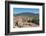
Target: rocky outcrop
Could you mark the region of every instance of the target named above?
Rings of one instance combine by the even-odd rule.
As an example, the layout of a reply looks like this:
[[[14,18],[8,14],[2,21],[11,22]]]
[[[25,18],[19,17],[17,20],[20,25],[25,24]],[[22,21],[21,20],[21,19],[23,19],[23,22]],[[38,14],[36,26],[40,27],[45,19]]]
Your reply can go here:
[[[31,18],[23,16],[17,16],[13,18],[13,22],[14,22],[13,26],[16,27],[16,26],[19,27],[27,27],[32,26],[31,20],[33,20]]]

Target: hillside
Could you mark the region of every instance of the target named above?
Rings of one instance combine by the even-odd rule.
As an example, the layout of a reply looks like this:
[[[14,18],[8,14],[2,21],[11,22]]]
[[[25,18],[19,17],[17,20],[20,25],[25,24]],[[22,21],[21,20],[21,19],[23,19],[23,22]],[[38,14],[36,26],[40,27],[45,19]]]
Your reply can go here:
[[[38,16],[40,14],[28,13],[29,12],[25,13],[14,14],[14,16],[33,16],[37,15]]]

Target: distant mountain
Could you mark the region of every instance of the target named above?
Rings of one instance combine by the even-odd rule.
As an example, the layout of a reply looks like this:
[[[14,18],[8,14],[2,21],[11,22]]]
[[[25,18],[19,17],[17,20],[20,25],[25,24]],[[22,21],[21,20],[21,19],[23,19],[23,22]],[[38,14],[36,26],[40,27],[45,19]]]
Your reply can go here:
[[[24,13],[14,14],[14,16],[33,16],[38,15],[40,14],[29,13],[28,12]]]

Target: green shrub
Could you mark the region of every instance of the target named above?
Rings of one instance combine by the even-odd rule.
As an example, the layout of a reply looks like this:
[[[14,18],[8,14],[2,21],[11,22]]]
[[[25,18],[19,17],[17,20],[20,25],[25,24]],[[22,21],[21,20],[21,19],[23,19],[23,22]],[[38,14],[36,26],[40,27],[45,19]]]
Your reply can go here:
[[[32,22],[39,25],[39,18],[35,17],[32,19]]]

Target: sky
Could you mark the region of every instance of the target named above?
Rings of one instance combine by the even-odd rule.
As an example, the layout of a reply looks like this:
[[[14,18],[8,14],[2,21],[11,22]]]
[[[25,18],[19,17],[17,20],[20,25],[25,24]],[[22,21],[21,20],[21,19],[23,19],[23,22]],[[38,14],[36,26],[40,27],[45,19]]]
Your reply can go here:
[[[13,14],[17,14],[27,12],[36,14],[39,13],[39,9],[37,8],[13,8]]]

